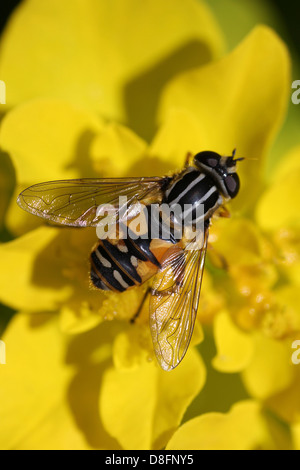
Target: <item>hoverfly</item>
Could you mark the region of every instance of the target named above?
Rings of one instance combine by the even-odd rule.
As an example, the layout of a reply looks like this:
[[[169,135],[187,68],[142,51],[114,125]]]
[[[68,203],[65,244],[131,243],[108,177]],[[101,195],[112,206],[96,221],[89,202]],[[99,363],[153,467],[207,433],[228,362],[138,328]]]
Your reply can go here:
[[[176,204],[183,208],[187,205],[191,205],[192,225],[195,210],[201,203],[203,224],[201,243],[195,245],[183,235],[177,239],[171,232],[169,237],[134,236],[133,232],[129,230],[126,238],[119,235],[114,239],[99,239],[90,256],[91,271],[90,278],[96,288],[106,291],[122,292],[140,285],[153,278],[150,292],[150,327],[155,353],[160,366],[165,370],[171,370],[179,364],[185,355],[191,339],[196,317],[201,287],[211,217],[223,204],[237,195],[240,185],[239,179],[236,169],[236,162],[244,158],[235,159],[235,149],[231,156],[223,157],[214,151],[203,151],[195,155],[192,160],[189,154],[183,170],[171,176],[109,179],[83,179],[47,182],[34,185],[22,192],[18,198],[18,203],[24,210],[57,224],[73,227],[86,227],[97,226],[102,220],[97,208],[104,204],[111,204],[115,209],[118,216],[120,212],[119,196],[126,197],[128,210],[127,215],[133,206],[144,205],[146,212],[151,205],[163,203],[172,208]],[[164,222],[161,216],[157,223],[161,227]]]

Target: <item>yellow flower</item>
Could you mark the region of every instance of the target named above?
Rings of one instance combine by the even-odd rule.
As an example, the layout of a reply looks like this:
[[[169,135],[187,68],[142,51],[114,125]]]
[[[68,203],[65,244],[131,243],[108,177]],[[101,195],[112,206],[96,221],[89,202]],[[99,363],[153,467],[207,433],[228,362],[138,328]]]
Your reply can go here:
[[[18,311],[3,335],[7,348],[7,366],[1,368],[0,411],[0,447],[25,449],[40,448],[160,449],[219,448],[288,448],[291,444],[276,417],[291,423],[295,448],[298,444],[299,405],[296,399],[299,388],[299,374],[290,362],[289,345],[298,328],[296,288],[299,282],[299,249],[296,205],[292,203],[275,226],[269,211],[275,198],[281,205],[280,194],[286,188],[279,173],[267,189],[263,174],[264,161],[284,116],[289,88],[289,58],[285,46],[271,29],[258,27],[231,53],[220,58],[221,36],[209,11],[201,2],[173,0],[140,2],[136,0],[41,2],[28,0],[14,15],[1,44],[0,74],[10,92],[5,116],[1,123],[0,138],[3,205],[0,214],[12,239],[0,245],[0,302]],[[22,212],[15,204],[15,197],[25,186],[46,180],[82,177],[164,174],[182,167],[186,153],[207,149],[230,155],[235,146],[239,156],[258,158],[240,163],[241,193],[231,207],[232,220],[214,220],[197,326],[192,344],[203,341],[201,324],[205,326],[205,340],[196,351],[192,346],[181,365],[169,374],[160,370],[153,357],[146,308],[134,326],[129,324],[143,296],[144,288],[107,296],[88,287],[89,253],[97,238],[93,229],[78,230],[45,226],[42,221]],[[288,179],[290,186],[298,179],[291,176],[297,170],[286,166],[280,175],[292,172]],[[227,380],[227,399],[221,400],[222,380]],[[214,336],[216,354],[209,351],[211,332]],[[215,264],[221,258],[228,266],[227,272]],[[285,192],[286,204],[291,202],[293,190]],[[264,410],[271,410],[276,418],[269,419]],[[25,23],[32,33],[23,35]]]
[[[182,368],[171,376],[163,373],[154,362],[150,362],[150,334],[144,323],[130,328],[127,322],[102,322],[106,318],[131,318],[142,292],[130,292],[122,297],[106,298],[101,293],[88,289],[88,256],[97,236],[93,230],[78,231],[41,226],[41,222],[25,214],[16,207],[15,198],[20,189],[40,180],[95,176],[120,176],[134,172],[149,173],[157,164],[157,171],[165,171],[159,159],[152,158],[145,169],[146,142],[124,126],[104,122],[95,112],[102,116],[135,122],[144,135],[153,130],[155,105],[163,84],[179,70],[204,63],[216,56],[221,46],[220,35],[211,15],[205,6],[192,0],[183,5],[181,1],[146,2],[141,9],[138,1],[90,2],[37,2],[32,0],[21,5],[13,17],[1,45],[0,73],[8,88],[7,113],[1,125],[1,174],[8,187],[1,185],[4,196],[1,216],[15,240],[1,245],[1,301],[19,311],[2,336],[6,344],[8,368],[1,369],[1,448],[120,448],[142,448],[163,447],[174,429],[178,426],[187,407],[205,383],[205,368],[198,354],[191,350]],[[14,184],[14,173],[10,169],[6,150],[13,163],[17,183],[7,212],[8,203]],[[142,120],[135,115],[139,94],[143,97]],[[169,26],[167,33],[163,21],[160,28],[156,20],[159,11],[160,18],[168,18]],[[61,330],[80,335],[72,337],[61,334]],[[24,25],[30,29],[30,34],[24,34]],[[121,386],[123,394],[113,392]],[[128,338],[134,338],[134,344],[128,344]],[[188,377],[195,377],[188,384]],[[144,413],[142,421],[140,406]]]
[[[235,405],[230,412],[226,414],[218,413],[208,413],[193,419],[183,425],[172,437],[167,446],[167,450],[191,450],[195,449],[204,450],[242,450],[269,449],[276,448],[276,443],[272,442],[268,427],[268,421],[262,410],[260,405],[254,401],[249,400]]]
[[[300,329],[299,300],[299,241],[300,237],[298,200],[299,188],[299,147],[284,157],[268,183],[264,181],[263,162],[266,158],[267,150],[277,130],[287,102],[288,80],[288,69],[286,55],[283,45],[277,42],[277,52],[269,55],[273,37],[266,28],[258,28],[231,55],[218,62],[206,66],[191,73],[187,72],[171,81],[164,91],[160,114],[162,121],[172,112],[192,112],[194,129],[198,126],[205,147],[211,147],[215,141],[218,149],[234,139],[240,155],[251,159],[241,166],[242,186],[241,195],[232,203],[235,219],[227,226],[228,220],[215,220],[211,230],[211,241],[214,249],[228,266],[226,279],[217,268],[211,268],[215,275],[215,288],[223,297],[223,307],[214,318],[214,335],[217,352],[212,362],[213,367],[223,373],[241,373],[243,384],[248,394],[261,402],[279,418],[296,426],[299,421],[299,383],[300,371],[291,361],[293,340],[299,339]],[[282,91],[274,101],[269,80],[262,79],[263,72],[280,58],[287,65],[279,71]],[[247,61],[245,50],[251,51],[259,42],[260,46],[251,65]],[[248,79],[248,93],[242,93],[236,84]],[[263,101],[265,109],[261,115],[257,108]],[[238,438],[235,443],[229,444],[240,448]],[[197,432],[191,427],[189,437]],[[230,126],[225,126],[225,120],[230,121]]]
[[[142,7],[139,0],[85,0],[46,1],[42,3],[37,0],[31,0],[22,3],[13,16],[3,37],[1,47],[0,72],[1,78],[7,85],[7,108],[37,97],[63,98],[78,106],[88,109],[108,118],[127,122],[143,136],[153,132],[156,106],[161,88],[175,74],[183,70],[206,63],[217,56],[223,47],[222,37],[214,19],[206,5],[199,1],[187,0],[183,3],[179,0],[144,0]]]

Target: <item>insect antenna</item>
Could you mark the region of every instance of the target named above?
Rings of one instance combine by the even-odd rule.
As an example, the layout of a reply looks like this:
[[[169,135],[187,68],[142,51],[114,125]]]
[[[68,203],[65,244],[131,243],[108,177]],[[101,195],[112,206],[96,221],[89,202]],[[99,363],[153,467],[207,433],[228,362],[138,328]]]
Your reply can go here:
[[[236,162],[245,160],[256,161],[259,159],[257,158],[244,157],[234,158],[236,153],[236,149],[235,147],[232,153],[232,157],[231,155],[232,161],[235,163]]]

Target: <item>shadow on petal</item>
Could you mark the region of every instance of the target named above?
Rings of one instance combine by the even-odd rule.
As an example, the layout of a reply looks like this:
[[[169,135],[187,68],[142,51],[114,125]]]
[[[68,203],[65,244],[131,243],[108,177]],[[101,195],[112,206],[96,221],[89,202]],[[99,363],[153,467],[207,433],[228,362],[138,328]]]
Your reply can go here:
[[[155,120],[157,107],[161,92],[167,82],[178,74],[193,68],[203,65],[211,60],[211,50],[208,44],[200,41],[194,40],[184,45],[149,69],[145,71],[128,82],[125,86],[123,91],[125,106],[127,114],[127,120],[129,127],[133,128],[137,134],[149,141],[153,136],[155,129]]]
[[[80,178],[91,178],[96,176],[95,173],[91,158],[91,146],[95,138],[98,134],[93,130],[87,129],[79,135],[74,153],[74,157],[71,163],[65,166],[64,170],[68,172],[68,171],[73,169],[77,171]]]
[[[99,410],[99,396],[101,392],[101,387],[103,375],[109,365],[111,367],[111,349],[114,338],[116,334],[123,326],[117,322],[107,322],[97,327],[90,331],[75,337],[70,341],[66,354],[65,360],[67,364],[75,367],[76,371],[68,386],[67,397],[70,408],[77,426],[84,435],[88,443],[92,448],[101,449],[111,449],[116,450],[121,448],[117,441],[108,434],[103,425]]]

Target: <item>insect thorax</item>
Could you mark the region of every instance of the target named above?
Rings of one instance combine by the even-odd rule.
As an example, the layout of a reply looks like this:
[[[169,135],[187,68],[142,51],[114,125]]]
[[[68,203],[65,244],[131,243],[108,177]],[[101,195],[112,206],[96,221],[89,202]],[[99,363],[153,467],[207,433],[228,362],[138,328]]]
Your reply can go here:
[[[191,223],[195,223],[200,220],[206,220],[210,218],[215,211],[223,202],[223,198],[215,182],[211,176],[203,172],[198,170],[193,167],[189,167],[181,173],[178,176],[175,181],[171,182],[165,193],[165,201],[169,206],[173,208],[178,205],[183,215],[184,221],[188,216]]]

